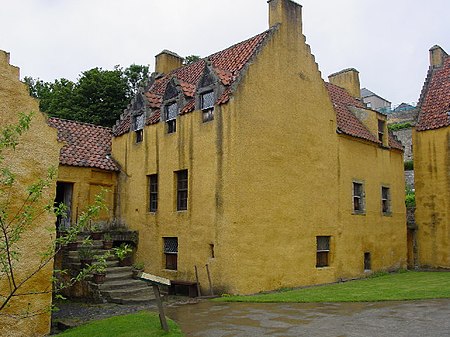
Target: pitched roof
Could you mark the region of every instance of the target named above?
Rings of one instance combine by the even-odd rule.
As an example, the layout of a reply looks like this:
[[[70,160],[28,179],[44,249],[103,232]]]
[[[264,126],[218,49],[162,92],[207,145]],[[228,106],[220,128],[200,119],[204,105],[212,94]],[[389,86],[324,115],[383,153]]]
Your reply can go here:
[[[155,112],[147,120],[147,124],[157,123],[160,118],[160,113],[159,109],[163,101],[163,96],[166,89],[167,85],[172,78],[176,78],[187,100],[186,106],[180,108],[182,114],[190,112],[195,109],[195,95],[197,87],[207,64],[210,64],[214,72],[226,89],[222,95],[217,99],[216,104],[222,104],[227,103],[232,93],[231,85],[236,82],[245,67],[257,52],[262,44],[276,27],[274,27],[253,37],[191,64],[179,68],[174,70],[168,74],[156,79],[145,94],[147,101],[147,107],[155,109]],[[131,115],[129,111],[126,111],[113,129],[114,136],[119,136],[130,131]]]
[[[377,137],[369,131],[367,127],[360,121],[350,109],[352,107],[365,109],[364,104],[350,95],[345,89],[330,83],[325,83],[336,114],[337,124],[338,131],[347,135],[367,140],[374,143],[381,144]],[[389,146],[396,149],[403,150],[401,143],[399,142],[389,133]]]
[[[111,171],[118,171],[119,167],[109,156],[111,151],[112,131],[110,128],[84,123],[56,118],[48,118],[48,124],[58,130],[58,141],[65,143],[60,152],[60,164],[64,165],[86,167],[98,168]]]
[[[370,97],[374,96],[389,103],[391,103],[391,102],[382,97],[366,88],[362,88],[360,91],[361,97],[364,98]]]
[[[449,126],[450,124],[450,57],[446,55],[441,67],[430,67],[427,77],[424,84],[418,106],[419,106],[419,113],[418,122],[416,126],[416,131],[422,131]]]

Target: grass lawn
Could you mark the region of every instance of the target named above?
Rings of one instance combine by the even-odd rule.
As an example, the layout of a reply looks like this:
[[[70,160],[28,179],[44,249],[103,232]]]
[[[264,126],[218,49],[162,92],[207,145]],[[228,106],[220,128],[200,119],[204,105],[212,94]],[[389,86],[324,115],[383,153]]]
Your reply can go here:
[[[247,296],[224,296],[213,301],[232,302],[340,302],[355,302],[378,301],[431,299],[440,298],[450,298],[450,272],[422,272],[409,271],[370,277],[365,279],[357,280],[334,284],[290,290]]]
[[[72,337],[87,337],[85,336],[94,337],[157,337],[161,336],[168,337],[182,337],[183,335],[177,324],[168,319],[169,329],[168,333],[164,332],[160,326],[159,318],[157,313],[152,313],[145,311],[138,313],[120,316],[111,317],[106,319],[91,322],[72,329],[67,330],[57,336]]]

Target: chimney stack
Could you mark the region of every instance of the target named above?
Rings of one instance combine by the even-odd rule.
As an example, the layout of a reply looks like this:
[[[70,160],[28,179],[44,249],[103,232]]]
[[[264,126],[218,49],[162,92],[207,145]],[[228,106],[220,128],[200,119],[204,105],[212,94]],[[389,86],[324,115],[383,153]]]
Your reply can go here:
[[[160,73],[167,74],[176,69],[181,67],[183,64],[183,58],[175,53],[168,50],[163,50],[162,52],[155,56],[155,72]]]
[[[444,60],[448,55],[440,46],[436,45],[429,50],[430,60],[430,64],[433,68],[442,66],[444,62]]]
[[[349,68],[336,73],[332,74],[328,76],[329,82],[345,89],[349,92],[349,94],[355,98],[360,99],[361,97],[360,89],[359,72],[353,68]]]
[[[292,25],[291,27],[295,27],[302,34],[302,6],[290,0],[268,0],[269,8],[269,27],[279,24]]]

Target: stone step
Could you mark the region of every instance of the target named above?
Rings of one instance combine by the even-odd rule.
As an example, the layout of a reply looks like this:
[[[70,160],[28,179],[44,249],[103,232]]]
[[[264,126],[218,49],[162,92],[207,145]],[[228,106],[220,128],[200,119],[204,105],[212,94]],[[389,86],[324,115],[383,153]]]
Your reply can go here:
[[[150,303],[155,300],[153,293],[146,296],[137,297],[133,296],[117,297],[112,297],[108,299],[108,303],[113,303],[127,305],[133,305]]]
[[[117,257],[113,254],[112,250],[96,249],[92,249],[94,255],[105,255],[109,250],[110,256],[107,258],[110,259],[117,259]],[[79,251],[77,250],[72,250],[67,252],[67,258],[78,258],[79,256]]]
[[[143,281],[137,280],[129,278],[119,279],[111,279],[107,273],[106,279],[104,283],[99,285],[98,288],[103,291],[104,290],[122,289],[125,288],[141,287],[145,285],[148,285]]]
[[[107,266],[106,270],[107,272],[109,268],[114,268],[119,267],[119,262],[117,261],[106,261]],[[76,262],[69,262],[71,265],[72,266],[78,269],[80,269],[81,264],[80,263],[78,259]],[[95,264],[95,260],[94,259],[93,264]]]
[[[149,286],[145,284],[142,286],[140,285],[127,288],[119,289],[102,290],[101,293],[107,297],[108,298],[117,298],[130,297],[134,297],[138,298],[142,296],[146,296],[153,293],[152,287]]]

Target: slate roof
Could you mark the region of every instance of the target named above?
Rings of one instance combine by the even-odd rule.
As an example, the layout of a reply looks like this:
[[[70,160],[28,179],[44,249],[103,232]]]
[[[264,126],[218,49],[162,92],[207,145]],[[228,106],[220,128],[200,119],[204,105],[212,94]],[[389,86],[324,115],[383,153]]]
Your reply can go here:
[[[416,126],[416,131],[422,131],[449,126],[450,124],[450,57],[446,55],[442,66],[438,67],[430,67],[426,80],[424,84],[418,106],[419,106],[419,113],[418,122]]]
[[[225,104],[229,100],[232,93],[231,87],[241,75],[243,69],[251,60],[260,48],[264,41],[268,38],[270,34],[276,27],[276,26],[249,39],[234,45],[226,49],[211,55],[194,63],[179,68],[174,70],[168,74],[156,79],[149,89],[145,94],[147,101],[147,107],[155,109],[153,114],[147,119],[146,124],[153,124],[159,122],[160,116],[160,108],[163,100],[163,96],[167,85],[172,78],[176,78],[182,89],[187,101],[186,105],[180,108],[180,115],[194,111],[195,107],[195,95],[198,83],[204,71],[206,64],[210,63],[212,68],[219,79],[226,89],[221,96],[217,99],[216,104]],[[114,136],[119,136],[130,131],[131,119],[129,112],[125,112],[114,128]]]
[[[375,143],[382,145],[377,136],[371,133],[368,129],[355,115],[350,109],[350,107],[361,108],[366,109],[363,103],[350,95],[345,89],[330,83],[325,83],[336,114],[337,124],[338,131],[347,135],[363,139]],[[391,133],[389,133],[389,146],[396,149],[403,150],[403,147],[401,143],[395,139]]]
[[[112,132],[110,128],[84,123],[56,118],[48,118],[48,124],[57,129],[58,141],[65,143],[60,152],[60,164],[64,165],[86,167],[97,168],[112,171],[119,171],[119,166],[108,156],[111,152]]]

